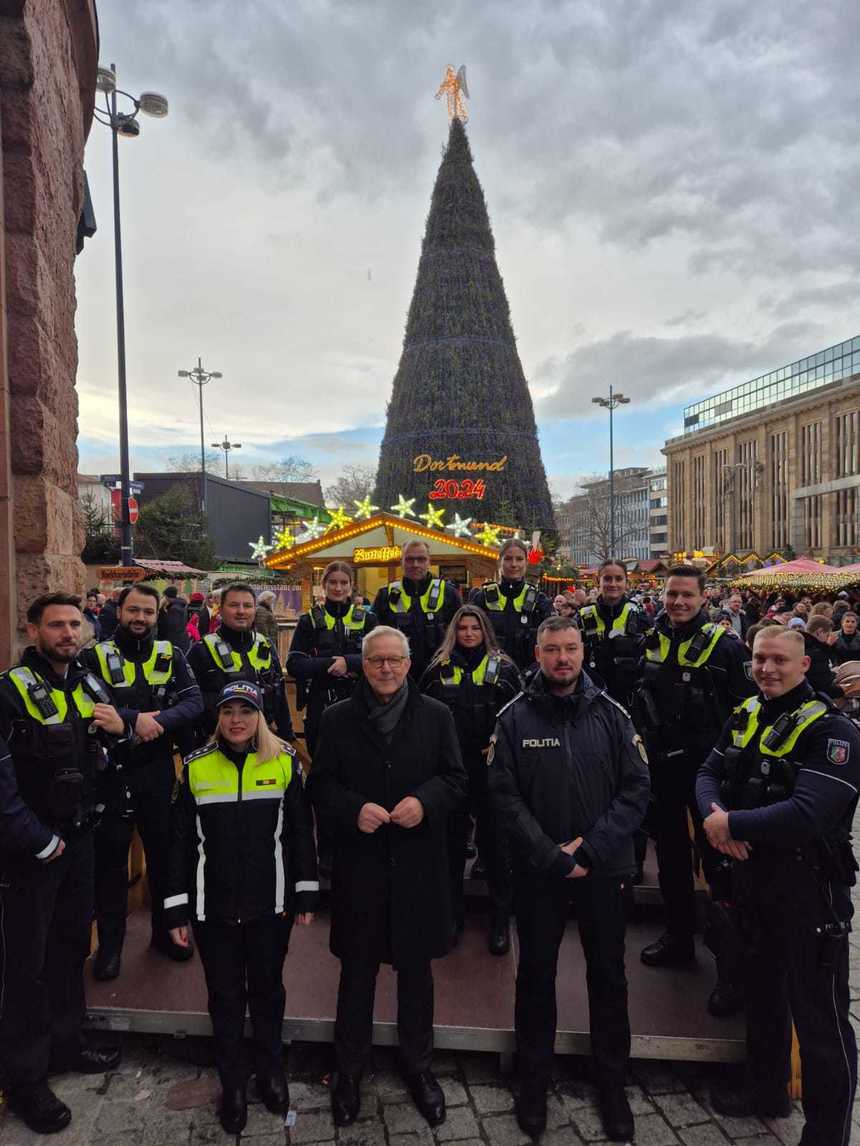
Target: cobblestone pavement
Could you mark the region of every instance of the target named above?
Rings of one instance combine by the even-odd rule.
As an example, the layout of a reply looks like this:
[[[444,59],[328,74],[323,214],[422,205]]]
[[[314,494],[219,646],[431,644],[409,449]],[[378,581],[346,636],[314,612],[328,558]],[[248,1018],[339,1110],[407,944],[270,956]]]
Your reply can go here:
[[[375,1048],[374,1070],[363,1079],[361,1119],[351,1128],[334,1129],[325,1079],[331,1064],[329,1046],[295,1043],[288,1055],[295,1124],[289,1129],[257,1101],[250,1085],[248,1126],[237,1139],[225,1134],[218,1123],[215,1103],[219,1090],[208,1040],[125,1035],[123,1064],[118,1071],[102,1076],[62,1076],[51,1081],[56,1093],[72,1107],[73,1119],[69,1129],[48,1139],[33,1134],[11,1114],[0,1107],[0,1146],[28,1146],[49,1141],[61,1146],[195,1146],[244,1143],[250,1146],[482,1146],[524,1146],[529,1140],[516,1125],[509,1077],[501,1073],[497,1055],[438,1052],[433,1065],[446,1093],[448,1111],[446,1123],[432,1132],[414,1108],[398,1074],[392,1050]],[[797,1146],[803,1123],[799,1102],[791,1118],[772,1121],[722,1118],[710,1107],[709,1090],[715,1082],[737,1076],[738,1067],[640,1060],[632,1062],[628,1093],[635,1117],[637,1146]],[[546,1146],[588,1146],[604,1138],[585,1058],[559,1057],[550,1097],[548,1127],[541,1141]],[[860,1039],[860,928],[851,937],[851,991],[854,1025]],[[855,1109],[850,1146],[860,1146],[860,1104]]]

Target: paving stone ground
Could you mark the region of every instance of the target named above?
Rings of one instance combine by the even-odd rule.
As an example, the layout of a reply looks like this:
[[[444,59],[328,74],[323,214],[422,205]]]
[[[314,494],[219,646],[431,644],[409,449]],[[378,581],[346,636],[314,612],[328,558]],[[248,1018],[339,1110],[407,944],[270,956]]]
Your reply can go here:
[[[224,1134],[217,1120],[216,1103],[219,1087],[211,1062],[211,1041],[125,1034],[123,1064],[117,1072],[98,1076],[60,1076],[51,1082],[58,1094],[73,1110],[72,1124],[65,1132],[45,1138],[34,1135],[10,1113],[0,1106],[0,1146],[29,1146],[49,1142],[65,1146],[215,1146],[403,1146],[526,1146],[528,1140],[515,1121],[509,1077],[501,1072],[497,1056],[491,1054],[439,1052],[433,1065],[447,1097],[448,1115],[444,1125],[431,1132],[415,1110],[397,1071],[393,1051],[375,1048],[373,1070],[363,1079],[361,1117],[354,1126],[336,1131],[330,1115],[327,1076],[331,1066],[329,1046],[296,1043],[288,1053],[292,1105],[297,1116],[290,1130],[257,1101],[251,1083],[248,1125],[239,1138]],[[631,1064],[628,1094],[634,1114],[637,1146],[797,1146],[804,1122],[799,1102],[790,1118],[781,1120],[727,1119],[715,1114],[708,1099],[712,1085],[737,1076],[738,1067],[640,1060]],[[585,1058],[557,1058],[542,1146],[587,1146],[605,1139]],[[860,928],[850,937],[852,1020],[860,1038]],[[860,1146],[860,1106],[855,1106],[850,1146]]]

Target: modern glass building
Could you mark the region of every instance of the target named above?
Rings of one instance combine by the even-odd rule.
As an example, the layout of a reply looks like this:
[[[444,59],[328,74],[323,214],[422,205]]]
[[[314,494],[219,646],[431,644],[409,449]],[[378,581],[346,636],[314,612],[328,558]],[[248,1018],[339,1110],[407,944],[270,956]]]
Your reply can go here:
[[[684,434],[693,433],[728,420],[860,373],[860,335],[741,384],[733,388],[695,403],[684,410]]]

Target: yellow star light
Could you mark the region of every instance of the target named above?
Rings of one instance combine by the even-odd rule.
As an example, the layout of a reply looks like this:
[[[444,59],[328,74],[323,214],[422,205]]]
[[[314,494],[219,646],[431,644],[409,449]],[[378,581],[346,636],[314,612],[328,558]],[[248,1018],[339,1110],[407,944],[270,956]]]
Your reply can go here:
[[[398,502],[390,507],[394,514],[405,520],[406,516],[415,517],[414,509],[414,505],[416,498],[406,499],[400,493]]]
[[[343,528],[353,520],[341,507],[330,510],[330,518],[329,531],[335,531]]]
[[[444,528],[443,521],[445,510],[444,508],[438,509],[435,508],[428,502],[427,512],[423,514],[418,515],[421,520],[423,520],[428,528]]]
[[[275,534],[274,540],[276,549],[289,549],[293,547],[295,543],[295,538],[287,527]]]
[[[479,542],[487,548],[498,547],[499,543],[499,539],[500,527],[493,527],[486,523],[482,531],[474,535]]]
[[[356,520],[365,520],[370,518],[379,507],[371,503],[370,495],[361,500],[354,500],[357,511],[355,515]]]

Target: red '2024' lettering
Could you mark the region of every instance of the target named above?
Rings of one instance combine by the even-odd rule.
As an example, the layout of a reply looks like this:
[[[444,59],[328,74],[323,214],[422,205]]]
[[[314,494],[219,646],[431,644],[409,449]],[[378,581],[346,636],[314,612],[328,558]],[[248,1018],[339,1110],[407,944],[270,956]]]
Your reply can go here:
[[[467,500],[472,499],[483,500],[486,492],[486,487],[483,479],[474,480],[466,478],[461,480],[447,479],[436,479],[429,495],[429,500]]]

